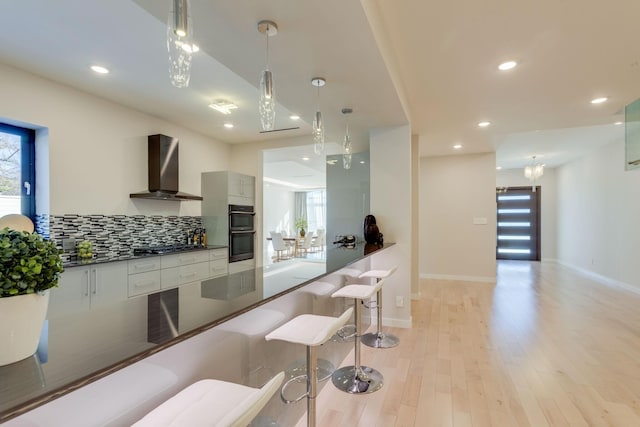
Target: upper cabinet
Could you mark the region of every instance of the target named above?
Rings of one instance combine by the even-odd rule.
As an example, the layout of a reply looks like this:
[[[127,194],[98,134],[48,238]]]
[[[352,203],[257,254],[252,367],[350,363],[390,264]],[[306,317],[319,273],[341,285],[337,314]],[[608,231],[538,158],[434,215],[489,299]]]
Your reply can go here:
[[[228,204],[246,205],[253,206],[255,202],[255,177],[231,171],[216,171],[212,172],[203,172],[201,176],[202,180],[201,185],[204,200],[203,209],[206,211],[207,200],[216,204],[216,208],[226,213]]]
[[[255,201],[255,177],[233,172],[227,172],[229,204],[250,205],[254,205]]]

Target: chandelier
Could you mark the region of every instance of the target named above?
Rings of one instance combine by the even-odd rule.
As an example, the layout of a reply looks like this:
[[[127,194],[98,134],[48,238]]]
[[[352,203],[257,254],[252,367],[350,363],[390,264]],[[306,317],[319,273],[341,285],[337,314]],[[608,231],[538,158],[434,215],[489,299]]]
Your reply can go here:
[[[168,20],[167,31],[167,46],[169,57],[169,74],[171,82],[175,87],[182,88],[188,87],[189,83],[192,58],[192,55],[200,49],[193,42],[193,29],[191,17],[189,12],[190,8],[190,4],[189,0],[172,0],[173,7],[170,11]]]
[[[533,156],[531,165],[525,167],[524,172],[524,176],[532,182],[532,191],[535,192],[536,188],[535,184],[536,180],[543,176],[544,172],[544,164],[536,163],[536,156]]]
[[[343,168],[347,170],[351,168],[352,158],[352,146],[349,133],[348,116],[354,111],[350,108],[343,108],[341,111],[344,116],[345,114],[346,120],[346,125],[345,134],[343,142]]]
[[[324,150],[324,142],[325,138],[324,131],[324,124],[322,118],[322,114],[320,110],[319,102],[319,98],[320,88],[326,84],[326,79],[319,77],[314,77],[311,81],[313,86],[317,87],[317,109],[313,119],[312,130],[314,142],[314,150],[315,154],[320,155]]]
[[[263,20],[258,23],[258,31],[266,36],[266,69],[262,71],[260,81],[259,108],[259,114],[263,131],[270,131],[274,129],[275,115],[275,98],[272,74],[269,68],[269,37],[277,35],[278,27],[273,21]]]

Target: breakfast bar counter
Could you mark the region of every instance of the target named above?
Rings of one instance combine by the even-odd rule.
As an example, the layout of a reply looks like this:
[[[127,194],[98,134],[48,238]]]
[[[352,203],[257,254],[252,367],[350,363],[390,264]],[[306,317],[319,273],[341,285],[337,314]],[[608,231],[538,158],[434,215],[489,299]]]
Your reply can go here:
[[[79,302],[70,298],[55,298],[55,293],[64,294],[64,289],[53,289],[48,318],[38,351],[34,356],[11,365],[0,367],[0,423],[8,420],[8,425],[26,417],[32,425],[38,425],[38,417],[51,417],[48,407],[82,395],[82,387],[98,387],[125,374],[132,387],[142,387],[138,392],[147,406],[133,399],[122,407],[114,407],[107,417],[122,416],[136,418],[138,413],[162,397],[162,390],[173,390],[199,376],[225,379],[254,386],[262,384],[277,370],[297,370],[295,366],[279,366],[294,361],[284,356],[291,350],[284,346],[264,342],[264,334],[298,314],[308,312],[331,315],[340,311],[344,303],[330,298],[330,293],[317,291],[316,283],[323,283],[322,289],[337,289],[348,281],[343,268],[369,269],[373,255],[383,255],[392,244],[383,247],[360,245],[353,249],[329,248],[323,260],[300,259],[189,282],[175,287],[133,296],[117,276],[105,283],[86,301]],[[337,364],[352,346],[335,343],[337,349],[327,345],[327,360]],[[166,384],[147,388],[148,381],[136,382],[133,378],[151,367],[154,382],[166,377]],[[294,419],[300,415],[298,409],[290,408],[284,416]],[[95,412],[96,425],[112,425],[99,422],[100,415]],[[124,425],[122,418],[113,425]],[[84,292],[75,288],[71,294]],[[199,347],[199,342],[208,342],[204,347]],[[108,295],[101,301],[97,295]],[[113,263],[127,263],[123,259]],[[273,408],[275,414],[282,408]]]

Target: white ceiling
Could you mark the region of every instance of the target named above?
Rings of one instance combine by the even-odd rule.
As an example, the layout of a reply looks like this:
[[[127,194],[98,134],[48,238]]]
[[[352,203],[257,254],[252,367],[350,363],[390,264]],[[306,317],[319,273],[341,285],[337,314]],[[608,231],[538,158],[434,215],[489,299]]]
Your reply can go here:
[[[623,126],[615,126],[625,105],[637,98],[640,91],[640,43],[636,42],[640,3],[634,0],[585,1],[575,0],[539,0],[535,2],[516,2],[504,0],[441,2],[374,0],[325,0],[321,2],[281,0],[191,0],[195,42],[202,48],[194,59],[190,88],[174,89],[168,78],[165,36],[170,0],[111,0],[107,2],[75,0],[25,0],[0,3],[0,12],[5,19],[0,27],[0,61],[183,125],[224,142],[239,143],[286,137],[303,138],[310,133],[310,121],[318,101],[311,77],[326,77],[327,85],[320,90],[320,106],[325,118],[328,143],[340,143],[346,122],[340,111],[346,106],[355,109],[348,121],[356,149],[365,147],[368,129],[410,123],[414,134],[419,135],[422,156],[453,155],[452,144],[463,143],[462,154],[496,151],[497,163],[506,168],[524,166],[533,154],[543,158],[548,167],[559,165],[588,150],[623,137]],[[270,67],[273,72],[278,103],[276,128],[301,127],[297,130],[261,134],[257,112],[257,83],[265,62],[265,40],[255,27],[262,18],[276,21],[280,32],[270,40]],[[231,116],[223,116],[206,106],[215,99],[229,99],[240,106]],[[521,65],[510,72],[499,72],[496,65],[507,59],[516,59]],[[87,67],[97,62],[113,70],[108,76],[95,76]],[[610,97],[606,104],[592,105],[588,101],[597,96]],[[489,119],[493,125],[479,130],[476,122]],[[227,119],[236,125],[232,131],[221,126]],[[291,112],[303,116],[297,123],[288,118]],[[305,175],[303,164],[294,174]],[[292,159],[277,160],[299,162],[297,152]]]

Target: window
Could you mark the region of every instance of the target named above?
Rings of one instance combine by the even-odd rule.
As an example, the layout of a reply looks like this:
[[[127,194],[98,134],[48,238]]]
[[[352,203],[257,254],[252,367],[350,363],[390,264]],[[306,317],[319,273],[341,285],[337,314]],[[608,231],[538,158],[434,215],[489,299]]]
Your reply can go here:
[[[308,230],[314,231],[320,229],[326,229],[326,190],[317,190],[315,191],[310,191],[306,193],[307,213]]]
[[[35,213],[35,130],[0,123],[0,217],[9,214],[22,214],[34,219]]]

